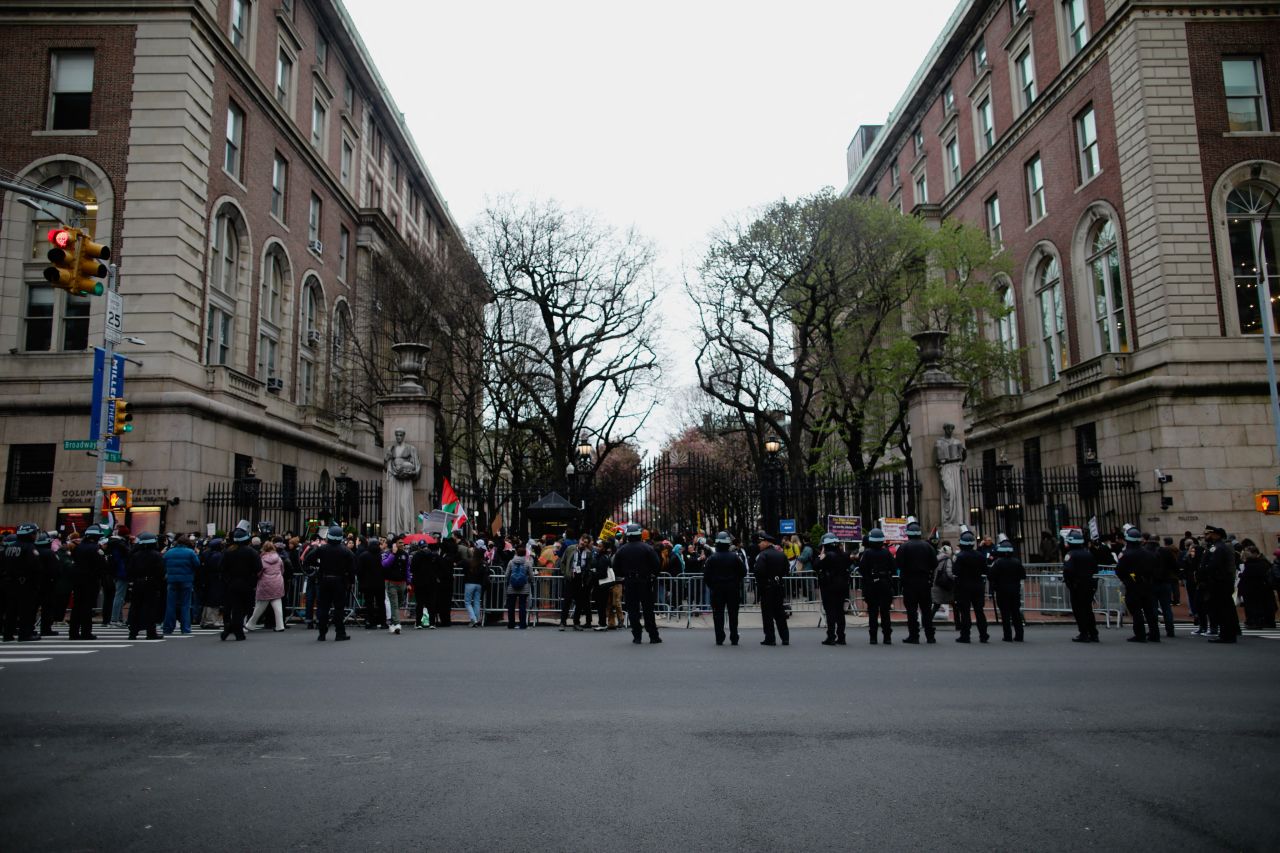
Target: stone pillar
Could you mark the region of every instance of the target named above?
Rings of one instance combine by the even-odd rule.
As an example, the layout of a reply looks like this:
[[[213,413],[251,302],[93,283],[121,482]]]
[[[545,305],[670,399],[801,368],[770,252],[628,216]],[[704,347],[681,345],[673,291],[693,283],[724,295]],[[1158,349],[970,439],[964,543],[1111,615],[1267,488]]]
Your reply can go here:
[[[432,510],[432,494],[434,483],[434,458],[436,425],[440,412],[440,403],[428,395],[421,382],[421,374],[431,346],[424,344],[396,344],[391,347],[399,357],[397,369],[402,378],[393,393],[378,399],[382,415],[384,449],[395,444],[395,432],[401,428],[406,432],[405,441],[417,449],[421,470],[413,490],[415,509],[419,512]],[[390,515],[387,505],[390,490],[384,489],[383,514],[384,522]]]
[[[955,424],[954,438],[963,439],[963,404],[965,385],[955,380],[939,367],[944,332],[923,332],[915,335],[926,370],[907,395],[909,432],[912,450],[912,462],[916,480],[920,485],[920,495],[917,507],[917,517],[926,535],[936,526],[941,538],[950,540],[954,547],[960,532],[958,524],[944,525],[942,513],[942,486],[935,456],[936,442],[944,436],[944,424]],[[968,522],[968,497],[966,489],[962,489],[963,523]]]

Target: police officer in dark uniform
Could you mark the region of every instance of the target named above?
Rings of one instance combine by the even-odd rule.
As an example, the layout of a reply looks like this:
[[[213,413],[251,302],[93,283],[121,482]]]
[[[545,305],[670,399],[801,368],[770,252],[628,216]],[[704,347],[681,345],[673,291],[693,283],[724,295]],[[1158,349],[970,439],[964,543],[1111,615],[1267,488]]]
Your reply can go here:
[[[642,613],[644,630],[648,633],[651,644],[661,643],[654,612],[656,596],[655,584],[662,565],[655,550],[642,540],[642,529],[639,524],[629,523],[625,529],[626,542],[617,550],[613,563],[615,574],[623,579],[627,613],[635,645],[642,643]]]
[[[907,542],[900,545],[895,555],[895,561],[901,578],[903,599],[908,618],[909,635],[905,643],[919,644],[920,624],[922,622],[927,643],[936,643],[931,593],[933,578],[937,565],[937,554],[933,546],[922,538],[922,529],[918,522],[912,521],[906,525]]]
[[[731,551],[732,537],[728,531],[720,531],[715,538],[715,550],[707,559],[703,568],[704,581],[710,594],[716,645],[723,645],[725,638],[725,615],[728,611],[729,639],[732,645],[737,646],[739,642],[738,621],[742,584],[746,574],[746,568],[739,556]]]
[[[816,569],[827,628],[826,638],[822,641],[823,645],[846,645],[846,633],[845,601],[849,598],[850,586],[850,561],[835,533],[827,532],[820,542],[822,550],[816,563]]]
[[[1024,622],[1021,609],[1022,583],[1027,576],[1023,562],[1016,556],[1013,544],[1009,539],[1004,539],[995,548],[995,558],[989,572],[1000,615],[1003,631],[1003,642],[1024,641]]]
[[[986,561],[984,555],[975,549],[975,538],[971,532],[965,531],[959,537],[960,552],[954,557],[952,569],[955,580],[955,596],[961,636],[956,638],[956,642],[971,643],[971,608],[978,627],[980,642],[985,643],[989,641],[987,622],[984,610],[984,574],[986,570]]]
[[[40,616],[40,635],[45,636],[55,636],[59,635],[52,627],[55,621],[60,621],[65,613],[66,594],[63,590],[62,565],[57,555],[53,550],[49,534],[42,530],[37,532],[34,544],[41,563],[39,588]]]
[[[1093,611],[1093,602],[1096,591],[1098,564],[1095,556],[1085,545],[1083,534],[1080,530],[1072,530],[1067,535],[1066,541],[1068,550],[1064,558],[1063,580],[1069,594],[1071,607],[1078,629],[1078,635],[1071,640],[1080,643],[1100,642],[1097,626],[1096,616]]]
[[[760,531],[755,536],[761,547],[755,559],[753,572],[756,582],[765,638],[761,645],[772,646],[777,644],[776,636],[784,646],[789,645],[789,631],[786,619],[784,579],[789,571],[789,564],[783,552],[775,547],[777,541],[766,532]]]
[[[229,634],[234,634],[238,642],[246,639],[244,625],[246,617],[245,602],[252,594],[262,568],[260,555],[251,545],[252,534],[248,528],[238,527],[232,534],[233,547],[226,551],[220,565],[224,583],[225,602],[221,638],[224,642]]]
[[[2,559],[3,579],[6,589],[3,619],[3,638],[6,643],[16,639],[21,642],[37,641],[42,639],[35,629],[35,620],[42,564],[34,543],[38,529],[35,524],[25,523],[17,528],[14,541],[5,547]]]
[[[1124,532],[1125,548],[1119,557],[1115,571],[1124,586],[1126,601],[1131,617],[1134,634],[1128,642],[1160,642],[1159,628],[1156,619],[1153,585],[1157,567],[1156,556],[1143,546],[1141,530],[1130,525]]]
[[[1208,547],[1204,556],[1205,575],[1210,591],[1208,605],[1216,616],[1219,635],[1208,642],[1220,644],[1235,644],[1241,633],[1239,618],[1234,599],[1237,567],[1237,559],[1233,548],[1226,540],[1225,530],[1219,527],[1207,527],[1205,536]]]
[[[864,600],[868,609],[870,644],[877,644],[877,627],[882,632],[884,645],[891,644],[892,631],[890,617],[891,606],[894,595],[892,585],[896,570],[894,557],[885,547],[885,533],[879,528],[873,528],[867,534],[864,541],[865,547],[859,565],[859,572],[862,579]]]
[[[343,532],[341,527],[334,525],[328,529],[325,544],[319,547],[317,557],[317,572],[319,583],[318,641],[325,641],[331,618],[335,626],[336,642],[350,639],[345,627],[345,610],[349,586],[355,579],[355,559],[353,553],[343,545]]]
[[[436,626],[435,602],[438,596],[437,585],[439,581],[441,567],[446,562],[439,543],[433,542],[427,545],[415,544],[407,558],[408,571],[411,577],[414,594],[414,610],[413,621],[416,629],[429,628],[433,630]],[[397,559],[404,559],[401,555],[397,555]]]
[[[162,636],[156,631],[156,625],[163,617],[163,598],[165,591],[165,561],[158,549],[158,540],[155,533],[145,532],[138,535],[135,546],[127,562],[127,577],[132,586],[132,601],[128,621],[130,639],[137,639],[139,631],[144,631],[147,640],[163,640]]]
[[[92,615],[93,607],[99,591],[100,580],[107,570],[107,560],[100,548],[101,528],[91,524],[84,532],[80,543],[72,552],[74,570],[72,591],[74,598],[71,612],[69,638],[73,640],[93,640],[98,638],[91,633],[93,620]]]

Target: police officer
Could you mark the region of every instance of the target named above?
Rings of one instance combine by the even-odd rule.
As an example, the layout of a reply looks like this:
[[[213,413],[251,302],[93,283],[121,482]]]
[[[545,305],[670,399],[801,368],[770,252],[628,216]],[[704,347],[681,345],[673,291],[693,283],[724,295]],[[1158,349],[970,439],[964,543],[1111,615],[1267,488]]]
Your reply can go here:
[[[952,569],[955,580],[955,591],[956,607],[959,615],[960,635],[955,642],[971,643],[971,608],[978,627],[980,642],[987,643],[989,639],[986,616],[984,610],[984,583],[983,576],[986,570],[986,561],[984,555],[975,549],[976,542],[972,532],[966,531],[959,536],[960,551],[954,559]]]
[[[732,646],[737,646],[739,642],[738,621],[742,584],[746,574],[746,567],[739,556],[731,551],[732,537],[728,531],[719,531],[714,540],[715,550],[707,559],[703,568],[704,581],[710,594],[716,644],[723,645],[725,638],[725,615],[728,611],[729,637]]]
[[[1095,556],[1085,545],[1083,534],[1080,530],[1071,530],[1066,537],[1067,550],[1063,565],[1063,580],[1069,594],[1072,611],[1079,632],[1071,641],[1081,643],[1100,642],[1095,615],[1093,611],[1093,600],[1096,592],[1098,564]]]
[[[1241,633],[1238,614],[1233,596],[1235,592],[1237,560],[1234,550],[1226,540],[1225,529],[1218,527],[1207,527],[1205,537],[1208,547],[1204,556],[1205,575],[1210,591],[1208,605],[1216,616],[1219,635],[1208,642],[1222,644],[1235,644]]]
[[[784,646],[789,645],[789,631],[786,620],[784,579],[789,572],[789,564],[783,552],[776,547],[776,539],[763,530],[755,535],[760,548],[755,559],[754,570],[765,638],[761,645],[776,646],[778,637]]]
[[[51,538],[46,531],[40,530],[36,535],[34,544],[41,562],[39,590],[40,614],[40,635],[45,636],[57,636],[57,632],[52,627],[55,621],[60,621],[65,614],[66,594],[63,588],[63,574],[61,562],[52,548]]]
[[[907,542],[900,545],[895,555],[895,561],[901,578],[903,599],[908,618],[909,635],[905,643],[919,644],[920,624],[922,622],[927,643],[936,643],[931,594],[933,578],[937,565],[937,554],[933,546],[922,539],[922,529],[918,522],[911,521],[906,527]]]
[[[73,640],[93,640],[98,638],[91,633],[93,607],[99,591],[100,580],[107,570],[107,561],[100,548],[101,528],[91,524],[84,532],[80,543],[72,552],[73,568],[72,587],[73,601],[71,613],[69,638]]]
[[[343,543],[343,532],[341,526],[333,525],[327,531],[325,544],[319,547],[316,560],[319,589],[318,641],[325,641],[331,617],[335,627],[337,642],[350,639],[345,627],[345,606],[347,601],[349,585],[355,579],[355,557]]]
[[[221,638],[224,642],[229,634],[234,634],[238,642],[245,639],[245,603],[252,594],[262,568],[260,555],[251,545],[252,533],[248,528],[238,527],[232,532],[232,546],[224,555],[220,564],[224,583],[225,602]]]
[[[6,643],[16,639],[21,642],[37,641],[42,639],[35,629],[35,620],[42,563],[34,544],[37,531],[36,524],[24,523],[17,528],[14,541],[6,546],[3,553],[3,582],[6,588],[3,622],[3,638]]]
[[[615,574],[623,579],[628,619],[633,635],[633,643],[641,644],[641,617],[643,612],[643,629],[648,633],[651,644],[661,643],[654,613],[657,577],[661,569],[659,557],[652,547],[642,541],[642,529],[639,524],[629,523],[625,529],[625,543],[618,549],[613,562]]]
[[[1132,642],[1160,642],[1160,636],[1155,614],[1155,604],[1153,584],[1157,566],[1155,555],[1143,546],[1141,530],[1131,525],[1124,532],[1125,548],[1118,559],[1115,571],[1124,586],[1126,601],[1131,616],[1134,635],[1127,641]]]
[[[865,546],[859,565],[859,571],[863,585],[863,595],[868,609],[870,644],[877,644],[877,626],[882,631],[884,644],[891,644],[892,631],[890,617],[891,606],[894,595],[892,585],[896,570],[894,558],[885,547],[885,534],[881,528],[873,528],[867,534],[864,541]]]
[[[128,579],[132,586],[132,601],[128,621],[130,639],[137,639],[139,631],[144,631],[147,640],[163,640],[162,636],[156,631],[156,626],[163,616],[163,597],[165,593],[165,561],[158,549],[158,539],[155,533],[145,532],[138,535],[135,547],[128,559],[126,570]]]
[[[1000,615],[1003,631],[1003,641],[1008,642],[1014,641],[1022,642],[1024,638],[1024,623],[1021,608],[1022,584],[1027,576],[1023,562],[1016,556],[1013,543],[1006,538],[997,545],[994,552],[995,558],[989,572]]]
[[[820,544],[822,549],[816,564],[819,587],[827,625],[826,638],[822,641],[822,645],[846,645],[846,620],[844,606],[850,591],[850,561],[837,536],[829,532],[822,537]]]

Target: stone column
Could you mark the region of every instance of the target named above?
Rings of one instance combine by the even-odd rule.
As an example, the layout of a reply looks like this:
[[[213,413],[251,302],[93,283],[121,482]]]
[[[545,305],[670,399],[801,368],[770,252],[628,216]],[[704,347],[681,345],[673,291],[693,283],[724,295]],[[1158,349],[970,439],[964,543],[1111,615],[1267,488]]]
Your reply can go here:
[[[394,444],[396,430],[402,429],[406,432],[405,441],[417,448],[421,471],[413,490],[415,509],[420,512],[432,509],[432,493],[434,482],[434,458],[436,425],[440,412],[440,403],[428,395],[421,381],[421,377],[431,346],[426,344],[402,343],[391,346],[399,358],[397,367],[401,380],[392,393],[378,399],[382,415],[384,449]],[[388,490],[384,489],[383,518],[388,518],[390,514],[387,506]]]
[[[954,438],[963,439],[963,404],[965,385],[955,380],[939,366],[945,332],[927,331],[914,335],[926,370],[907,395],[909,432],[912,449],[912,461],[916,480],[921,486],[917,510],[917,517],[926,535],[936,526],[941,538],[950,540],[954,547],[960,532],[958,524],[944,524],[942,512],[942,486],[935,456],[936,442],[943,437],[945,424],[955,424]],[[962,489],[963,522],[968,521],[968,497],[966,489]]]

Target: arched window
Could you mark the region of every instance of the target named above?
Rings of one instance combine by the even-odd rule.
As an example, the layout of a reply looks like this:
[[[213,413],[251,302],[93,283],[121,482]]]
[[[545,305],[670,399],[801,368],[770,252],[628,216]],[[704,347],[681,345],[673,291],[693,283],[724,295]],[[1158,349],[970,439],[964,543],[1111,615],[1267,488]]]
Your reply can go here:
[[[92,304],[91,297],[76,295],[52,287],[43,277],[43,270],[48,265],[47,254],[52,247],[48,240],[48,231],[60,223],[51,219],[41,210],[33,214],[30,262],[24,270],[25,289],[23,311],[22,349],[27,352],[82,351],[88,348],[89,321]],[[80,218],[80,228],[96,239],[98,204],[97,194],[85,181],[73,176],[59,176],[43,182],[43,188],[71,197],[84,204],[88,210]]]
[[[267,383],[268,392],[279,393],[283,388],[283,371],[282,366],[280,317],[287,286],[287,262],[281,250],[277,247],[270,250],[263,266],[263,273],[259,296],[259,323],[257,367],[257,378]]]
[[[1060,370],[1068,366],[1069,357],[1066,334],[1066,318],[1060,269],[1057,257],[1050,256],[1042,260],[1037,268],[1036,279],[1037,299],[1040,311],[1041,332],[1046,370],[1045,375],[1046,384],[1056,381]]]
[[[1262,182],[1248,182],[1232,190],[1227,197],[1226,208],[1233,281],[1240,328],[1242,334],[1262,334],[1262,315],[1258,307],[1259,247],[1265,263],[1272,311],[1272,333],[1280,332],[1280,271],[1277,267],[1276,249],[1280,242],[1280,203],[1276,204],[1270,218],[1263,219],[1278,189]]]
[[[1003,348],[1010,352],[1018,350],[1016,308],[1012,285],[1007,283],[999,290],[1004,311],[1004,315],[997,322],[996,330],[998,339]],[[1007,376],[1004,382],[1004,392],[1011,395],[1019,393],[1019,384],[1016,371]]]
[[[330,368],[331,378],[332,407],[335,411],[342,412],[347,410],[347,400],[349,393],[349,379],[351,368],[351,322],[349,310],[345,304],[340,304],[334,315]]]
[[[1112,219],[1104,218],[1096,223],[1091,230],[1087,261],[1093,286],[1094,315],[1100,351],[1126,353],[1129,349],[1125,317],[1124,284],[1121,269],[1116,231]]]
[[[243,297],[241,292],[242,278],[246,266],[241,238],[240,223],[232,213],[225,209],[214,218],[210,254],[210,281],[208,310],[206,320],[205,362],[210,365],[232,365],[237,301]]]
[[[322,334],[320,326],[324,308],[323,297],[319,281],[315,276],[309,276],[302,287],[299,345],[299,369],[297,381],[297,403],[302,406],[316,405],[317,361],[324,351],[320,349]]]

